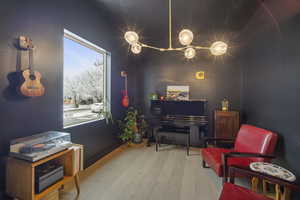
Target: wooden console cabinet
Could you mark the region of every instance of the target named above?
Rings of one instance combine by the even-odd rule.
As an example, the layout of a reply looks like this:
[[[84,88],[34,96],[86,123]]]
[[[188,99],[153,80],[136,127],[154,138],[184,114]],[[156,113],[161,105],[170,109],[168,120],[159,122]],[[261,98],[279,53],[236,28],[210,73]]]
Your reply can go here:
[[[60,152],[33,163],[11,157],[9,157],[7,161],[6,180],[6,193],[11,197],[20,199],[25,200],[37,200],[41,199],[51,192],[57,190],[62,186],[68,182],[74,180],[76,185],[77,191],[79,195],[80,190],[79,189],[78,176],[75,172],[73,163],[75,154],[73,149],[67,149],[67,150]],[[64,167],[64,174],[65,172],[64,178],[48,188],[41,193],[37,194],[35,192],[35,167],[52,160],[56,160],[61,163]]]
[[[240,119],[239,112],[235,111],[222,111],[216,110],[214,114],[214,136],[217,138],[235,138],[239,130],[240,126]]]

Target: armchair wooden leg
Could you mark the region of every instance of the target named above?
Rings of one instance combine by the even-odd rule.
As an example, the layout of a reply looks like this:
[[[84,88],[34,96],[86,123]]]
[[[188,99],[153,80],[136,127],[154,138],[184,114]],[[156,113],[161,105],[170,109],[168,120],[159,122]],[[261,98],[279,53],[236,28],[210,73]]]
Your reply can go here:
[[[206,164],[206,163],[203,159],[202,162],[202,167],[205,168],[209,168]]]
[[[227,177],[225,176],[223,176],[222,179],[222,184],[224,185],[227,181]]]
[[[222,183],[225,184],[227,182],[228,178],[228,172],[229,166],[227,164],[227,159],[225,155],[223,153],[222,157],[223,169],[223,176]]]

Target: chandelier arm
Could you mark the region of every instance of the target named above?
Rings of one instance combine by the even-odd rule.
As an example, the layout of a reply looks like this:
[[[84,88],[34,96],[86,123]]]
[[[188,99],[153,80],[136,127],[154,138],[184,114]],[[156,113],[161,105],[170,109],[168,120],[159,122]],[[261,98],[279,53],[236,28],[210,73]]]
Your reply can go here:
[[[189,45],[187,46],[175,48],[172,49],[175,50],[180,51],[184,51],[184,50],[191,47],[192,48],[199,50],[201,49],[208,50],[211,48],[209,47],[205,47],[199,46]]]
[[[206,47],[198,46],[190,46],[196,49],[199,49],[210,50],[210,47]]]
[[[188,47],[176,48],[170,48],[172,49],[168,48],[161,48],[149,45],[139,42],[140,45],[145,48],[148,48],[160,51],[182,51]]]
[[[189,47],[179,47],[177,48],[173,48],[173,50],[178,51],[183,51]]]
[[[139,42],[139,43],[142,47],[149,48],[160,51],[165,51],[168,49],[164,48],[161,48],[149,45]]]
[[[202,49],[205,50],[210,50],[210,47],[206,47],[198,46],[191,45],[182,47],[174,48],[161,48],[150,45],[140,42],[137,43],[140,44],[142,47],[147,48],[148,48],[160,51],[184,51],[186,49],[191,47],[198,50]]]
[[[169,49],[169,48],[164,50],[169,51],[182,51],[186,48],[173,48]]]

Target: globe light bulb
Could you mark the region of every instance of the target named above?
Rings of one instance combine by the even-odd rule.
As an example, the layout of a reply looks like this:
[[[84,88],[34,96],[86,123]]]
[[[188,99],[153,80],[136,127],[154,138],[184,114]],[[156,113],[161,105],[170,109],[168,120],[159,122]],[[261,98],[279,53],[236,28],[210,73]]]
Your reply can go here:
[[[217,41],[215,42],[211,45],[210,50],[213,55],[218,56],[225,54],[227,51],[228,45],[225,43],[221,41]]]
[[[187,29],[183,29],[179,34],[179,40],[182,45],[187,46],[185,45],[190,45],[192,43],[193,39],[193,35],[192,31],[191,31]]]
[[[131,50],[134,54],[138,54],[141,53],[142,49],[142,46],[140,44],[136,43],[131,46]]]
[[[138,42],[139,38],[138,34],[136,32],[132,31],[127,31],[124,35],[125,40],[131,45],[132,45]]]
[[[195,49],[190,47],[191,48],[187,48],[184,53],[184,54],[187,59],[191,59],[195,57],[196,53]]]

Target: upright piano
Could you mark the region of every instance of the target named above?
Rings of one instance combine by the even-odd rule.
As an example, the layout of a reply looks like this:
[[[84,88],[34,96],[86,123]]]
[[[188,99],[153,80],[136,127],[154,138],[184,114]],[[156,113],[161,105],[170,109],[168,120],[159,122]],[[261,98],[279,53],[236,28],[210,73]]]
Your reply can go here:
[[[174,132],[186,132],[190,134],[190,142],[191,146],[201,146],[202,144],[201,138],[206,136],[208,129],[207,104],[207,100],[202,99],[200,100],[178,101],[162,100],[164,101],[156,100],[151,100],[150,112],[152,116],[151,124],[153,129],[153,136],[155,136],[157,131]],[[175,133],[172,137],[172,143],[174,142],[180,144],[185,143],[181,141],[180,142],[180,138],[176,138]]]

